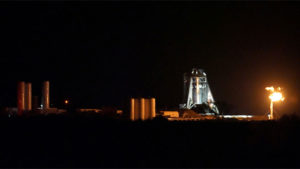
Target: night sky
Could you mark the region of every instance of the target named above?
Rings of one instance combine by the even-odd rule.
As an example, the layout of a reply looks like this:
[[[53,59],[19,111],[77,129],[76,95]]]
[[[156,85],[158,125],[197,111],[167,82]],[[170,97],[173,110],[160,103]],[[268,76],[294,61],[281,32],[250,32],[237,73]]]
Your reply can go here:
[[[265,87],[271,85],[283,87],[286,98],[284,103],[276,104],[275,109],[289,113],[299,112],[300,42],[300,3],[268,2],[261,3],[257,2],[211,2],[122,2],[86,2],[4,3],[0,3],[0,90],[0,107],[16,106],[16,87],[19,80],[31,81],[33,86],[33,95],[40,95],[42,80],[50,80],[50,98],[53,107],[59,106],[65,98],[69,98],[72,103],[78,107],[91,107],[114,106],[121,107],[129,102],[129,97],[155,97],[160,108],[175,108],[182,102],[183,84],[183,72],[189,72],[194,67],[203,68],[206,72],[215,100],[225,102],[232,105],[234,113],[265,114],[268,110],[269,104]]]

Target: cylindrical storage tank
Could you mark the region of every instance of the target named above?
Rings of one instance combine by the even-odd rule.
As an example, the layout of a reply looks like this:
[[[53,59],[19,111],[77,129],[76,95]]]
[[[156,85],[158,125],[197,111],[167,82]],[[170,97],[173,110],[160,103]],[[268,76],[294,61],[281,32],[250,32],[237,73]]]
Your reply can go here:
[[[43,84],[42,95],[42,108],[45,109],[49,109],[50,107],[50,96],[49,92],[50,88],[50,84],[49,81],[45,81]]]
[[[135,99],[133,98],[131,98],[131,107],[130,114],[130,118],[133,122],[135,119]]]
[[[140,114],[141,120],[145,120],[145,100],[146,99],[142,98],[140,100]]]
[[[151,115],[151,118],[155,118],[156,116],[156,103],[155,98],[151,98],[151,113],[150,111]]]
[[[18,111],[18,115],[22,115],[22,114],[25,109],[25,82],[21,81],[23,82],[19,82],[18,84],[17,95],[17,103]]]
[[[25,86],[25,110],[27,111],[31,111],[32,109],[32,84],[30,83],[26,83]]]
[[[149,99],[144,99],[144,108],[145,116],[144,114],[145,119],[144,117],[145,120],[151,119],[151,100]]]

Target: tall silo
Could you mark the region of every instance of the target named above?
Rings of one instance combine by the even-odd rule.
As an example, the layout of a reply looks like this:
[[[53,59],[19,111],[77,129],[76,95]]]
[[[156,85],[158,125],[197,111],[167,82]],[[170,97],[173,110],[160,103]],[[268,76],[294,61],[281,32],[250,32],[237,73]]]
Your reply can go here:
[[[22,115],[24,110],[25,110],[25,83],[26,82],[22,81],[18,83],[17,92],[17,103],[18,111],[18,115]]]
[[[152,119],[156,116],[155,103],[155,98],[148,99],[144,98],[131,98],[131,103],[130,118],[132,121],[137,120],[147,120]]]
[[[133,122],[135,119],[135,99],[133,98],[131,98],[131,103],[130,114],[130,118]]]
[[[42,101],[41,99],[42,104],[42,106],[41,104],[42,109],[49,109],[50,107],[50,95],[49,93],[50,89],[50,85],[49,81],[45,81],[43,82],[42,93]]]
[[[25,83],[25,110],[27,111],[31,111],[32,109],[32,84],[30,83]]]
[[[150,102],[151,106],[151,117],[152,119],[156,117],[156,103],[155,98],[151,98],[151,104]]]
[[[145,120],[146,119],[145,108],[145,100],[146,99],[142,98],[140,100],[140,116],[141,120]]]

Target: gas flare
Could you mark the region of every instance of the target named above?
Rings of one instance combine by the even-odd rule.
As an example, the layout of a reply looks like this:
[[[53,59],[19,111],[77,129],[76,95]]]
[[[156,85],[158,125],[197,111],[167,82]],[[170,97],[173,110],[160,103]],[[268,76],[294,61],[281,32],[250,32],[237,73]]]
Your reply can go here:
[[[274,119],[273,112],[273,102],[279,101],[283,101],[284,99],[284,98],[281,92],[280,93],[281,89],[279,86],[276,91],[272,85],[271,87],[267,87],[265,88],[266,90],[271,92],[270,96],[269,94],[269,99],[271,100],[270,105],[270,116],[269,118],[273,120]]]
[[[264,88],[268,91],[272,92],[269,96],[269,97],[272,102],[277,101],[283,101],[284,99],[284,98],[281,92],[280,93],[281,88],[279,86],[276,91],[273,86],[269,87]]]

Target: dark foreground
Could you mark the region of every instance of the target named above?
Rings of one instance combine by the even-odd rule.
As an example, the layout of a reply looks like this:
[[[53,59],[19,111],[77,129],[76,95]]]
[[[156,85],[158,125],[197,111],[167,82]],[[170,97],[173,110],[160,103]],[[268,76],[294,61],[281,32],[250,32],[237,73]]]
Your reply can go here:
[[[283,119],[277,122],[248,122],[226,121],[180,122],[169,122],[161,120],[133,123],[128,121],[97,117],[78,117],[51,116],[47,117],[26,117],[15,119],[0,119],[1,144],[0,151],[0,167],[296,167],[300,167],[300,121],[293,119]]]

